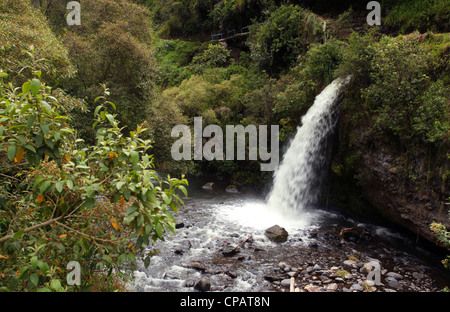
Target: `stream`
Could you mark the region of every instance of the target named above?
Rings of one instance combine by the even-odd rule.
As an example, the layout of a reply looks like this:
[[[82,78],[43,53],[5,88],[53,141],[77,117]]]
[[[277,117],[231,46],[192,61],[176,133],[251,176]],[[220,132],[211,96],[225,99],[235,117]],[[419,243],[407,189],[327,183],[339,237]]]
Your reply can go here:
[[[416,245],[414,240],[407,235],[386,226],[364,222],[349,217],[335,208],[325,207],[303,212],[298,216],[284,217],[267,208],[264,197],[251,189],[241,190],[237,193],[227,193],[224,186],[217,182],[212,190],[201,188],[205,181],[190,181],[189,195],[176,217],[180,226],[175,235],[170,236],[163,242],[158,242],[151,248],[160,251],[152,259],[147,270],[140,262],[130,286],[134,291],[155,292],[192,292],[196,283],[203,277],[207,277],[213,291],[239,292],[290,291],[282,281],[295,275],[295,286],[301,290],[310,285],[316,285],[321,292],[332,286],[337,291],[351,291],[353,285],[363,282],[367,275],[361,272],[361,265],[371,259],[376,259],[382,264],[382,285],[372,288],[379,291],[437,291],[450,284],[448,274],[444,271],[440,262],[443,257]],[[371,234],[369,239],[341,241],[339,233],[342,229],[356,226],[362,227]],[[285,228],[289,234],[287,242],[282,243],[271,242],[265,235],[265,229],[277,224]],[[388,276],[398,274],[399,287],[392,287]],[[240,246],[237,253],[231,256],[223,255],[251,237]],[[350,276],[337,277],[338,271],[348,272]]]

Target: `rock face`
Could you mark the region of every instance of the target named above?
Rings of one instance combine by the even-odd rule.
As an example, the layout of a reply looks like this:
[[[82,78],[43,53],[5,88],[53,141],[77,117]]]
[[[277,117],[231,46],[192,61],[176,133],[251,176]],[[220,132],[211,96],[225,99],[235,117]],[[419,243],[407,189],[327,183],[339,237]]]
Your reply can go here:
[[[434,155],[424,147],[416,146],[407,152],[399,148],[399,144],[387,139],[374,141],[364,122],[358,121],[357,125],[351,124],[353,113],[343,109],[339,123],[339,138],[346,138],[339,141],[341,153],[332,160],[342,165],[341,171],[333,178],[337,197],[345,193],[346,202],[352,202],[352,211],[368,215],[377,212],[391,221],[431,242],[439,245],[435,235],[430,229],[430,224],[434,221],[442,222],[447,228],[450,224],[444,199],[450,197],[450,189],[447,182],[443,179],[441,173],[448,170],[448,162],[442,161],[439,155]],[[361,185],[357,188],[352,187],[357,182]],[[364,202],[356,202],[362,198]],[[356,182],[353,177],[358,177]]]
[[[277,243],[281,243],[287,241],[288,236],[288,232],[283,228],[277,225],[275,225],[269,228],[265,231],[265,235],[272,241]]]

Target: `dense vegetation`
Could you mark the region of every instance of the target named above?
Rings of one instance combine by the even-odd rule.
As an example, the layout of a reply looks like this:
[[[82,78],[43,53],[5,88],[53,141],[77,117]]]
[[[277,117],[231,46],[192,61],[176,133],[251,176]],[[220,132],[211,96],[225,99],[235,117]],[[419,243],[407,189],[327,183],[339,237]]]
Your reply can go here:
[[[58,291],[74,289],[65,285],[66,263],[76,258],[81,263],[85,278],[79,289],[102,290],[124,289],[122,280],[132,269],[138,253],[153,240],[163,239],[166,231],[175,231],[173,214],[182,203],[179,196],[184,192],[185,179],[163,178],[158,175],[211,174],[231,182],[263,185],[271,182],[270,173],[260,173],[258,161],[174,161],[170,155],[172,126],[183,124],[192,125],[194,117],[201,116],[205,125],[280,125],[280,142],[286,144],[316,95],[335,78],[352,75],[352,82],[343,101],[339,145],[333,155],[329,180],[337,185],[337,201],[349,201],[349,186],[358,185],[355,197],[363,197],[360,189],[374,177],[371,169],[360,166],[364,159],[363,151],[388,150],[396,160],[392,170],[407,187],[421,191],[428,188],[444,209],[450,198],[448,187],[449,166],[450,2],[436,0],[382,1],[383,26],[379,29],[365,24],[366,8],[356,1],[328,1],[210,0],[169,1],[155,0],[82,0],[82,26],[68,26],[65,19],[67,1],[0,0],[0,286],[4,290]],[[211,34],[239,31],[247,26],[250,34],[227,40],[227,47],[211,39]],[[436,223],[431,228],[448,245],[448,234],[444,225]],[[107,283],[99,283],[105,273],[109,278]],[[151,253],[142,257],[148,265]]]

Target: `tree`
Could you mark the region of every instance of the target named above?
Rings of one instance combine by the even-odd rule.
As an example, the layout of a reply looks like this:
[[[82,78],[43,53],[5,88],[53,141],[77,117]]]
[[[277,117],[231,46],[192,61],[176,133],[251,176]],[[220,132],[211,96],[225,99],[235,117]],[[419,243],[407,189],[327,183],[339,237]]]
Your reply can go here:
[[[299,54],[306,52],[310,44],[319,42],[322,38],[322,25],[314,14],[297,6],[291,5],[282,5],[270,14],[263,24],[255,23],[251,26],[251,33],[248,42],[251,52],[251,56],[261,70],[265,70],[272,75],[276,75],[293,64]]]
[[[157,240],[163,240],[166,231],[175,232],[175,219],[173,215],[182,203],[178,190],[187,195],[184,185],[188,183],[184,178],[180,180],[169,177],[164,180],[159,178],[154,170],[152,157],[145,152],[150,148],[149,141],[140,138],[146,130],[141,124],[128,137],[123,135],[114,114],[115,105],[102,96],[95,99],[97,105],[95,112],[96,145],[81,148],[82,140],[77,138],[76,131],[67,125],[68,117],[59,114],[60,108],[65,105],[52,96],[52,89],[41,82],[38,71],[35,78],[18,88],[6,85],[4,81],[0,81],[0,151],[6,151],[7,160],[1,171],[0,211],[0,287],[4,290],[64,291],[72,289],[64,285],[67,262],[75,260],[80,263],[85,277],[81,289],[92,289],[100,275],[110,278],[115,274],[125,278],[136,263],[136,253],[142,253],[144,264],[148,266],[152,252],[144,248]],[[7,73],[1,73],[0,77],[5,78]],[[110,92],[105,88],[106,96]]]

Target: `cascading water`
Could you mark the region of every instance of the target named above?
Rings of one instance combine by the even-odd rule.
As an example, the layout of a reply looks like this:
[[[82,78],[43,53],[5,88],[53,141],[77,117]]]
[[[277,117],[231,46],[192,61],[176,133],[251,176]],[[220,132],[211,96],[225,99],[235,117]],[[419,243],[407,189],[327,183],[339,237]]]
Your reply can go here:
[[[267,204],[270,209],[274,209],[283,215],[297,215],[305,209],[312,205],[316,202],[321,179],[321,172],[326,162],[326,139],[333,130],[337,122],[338,109],[337,105],[344,86],[348,83],[349,78],[345,79],[336,79],[321,92],[316,98],[314,103],[302,118],[302,124],[297,130],[296,134],[284,156],[279,168],[275,171],[273,188],[268,197]]]

